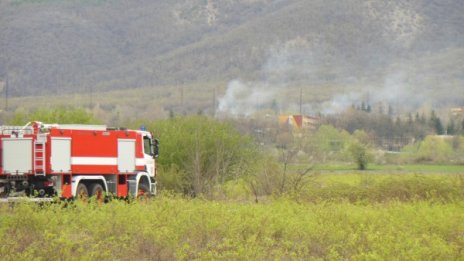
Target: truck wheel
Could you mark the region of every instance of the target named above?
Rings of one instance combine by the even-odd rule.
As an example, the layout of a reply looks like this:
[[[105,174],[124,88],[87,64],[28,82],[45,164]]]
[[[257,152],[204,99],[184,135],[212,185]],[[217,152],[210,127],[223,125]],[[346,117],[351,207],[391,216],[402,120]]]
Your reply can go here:
[[[76,194],[76,198],[80,200],[86,201],[88,199],[89,195],[87,187],[84,183],[79,183],[77,187]]]
[[[149,188],[146,184],[142,183],[143,184],[139,184],[139,186],[137,194],[137,198],[144,199],[146,199],[150,198],[150,192]]]
[[[96,200],[100,201],[104,199],[104,190],[101,184],[97,183],[93,183],[90,188],[91,193],[90,195],[91,197],[95,196]]]

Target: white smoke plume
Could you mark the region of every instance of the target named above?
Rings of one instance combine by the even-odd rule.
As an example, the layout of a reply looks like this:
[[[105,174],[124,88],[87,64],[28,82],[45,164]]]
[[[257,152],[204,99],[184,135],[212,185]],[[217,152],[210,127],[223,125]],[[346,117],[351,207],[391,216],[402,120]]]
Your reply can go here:
[[[219,99],[218,110],[219,113],[228,113],[235,116],[249,116],[257,111],[264,106],[272,102],[273,97],[275,97],[276,93],[275,89],[271,88],[267,84],[261,83],[244,83],[238,80],[229,81],[225,95]]]
[[[285,42],[287,43],[280,44],[270,47],[269,52],[269,57],[266,62],[262,67],[261,81],[243,82],[239,80],[234,80],[229,82],[224,96],[219,99],[217,113],[225,113],[236,116],[249,116],[258,111],[264,107],[269,108],[272,102],[279,100],[282,102],[279,97],[282,93],[287,85],[289,78],[303,78],[311,74],[310,66],[312,68],[312,52],[308,49],[306,40],[298,38]],[[297,108],[298,105],[292,107],[292,102],[284,101],[287,108]]]
[[[455,101],[462,101],[462,93],[458,88],[458,81],[442,81],[443,77],[448,76],[459,75],[459,69],[442,71],[439,65],[436,70],[429,69],[431,65],[423,66],[424,62],[411,59],[395,60],[380,70],[374,70],[360,66],[354,67],[348,62],[339,57],[332,58],[330,48],[324,48],[324,42],[315,43],[303,37],[298,37],[283,43],[275,45],[269,49],[269,57],[263,65],[259,80],[244,82],[237,80],[229,82],[224,96],[219,99],[218,113],[226,113],[237,116],[248,116],[264,108],[270,108],[271,103],[275,101],[279,110],[283,113],[298,113],[300,109],[297,86],[303,86],[303,103],[301,108],[303,114],[332,114],[342,112],[353,106],[369,105],[373,112],[384,112],[391,107],[397,115],[412,112],[422,108],[429,103],[439,106],[442,101],[450,100],[450,95],[436,89],[443,85],[445,89],[456,90]],[[315,98],[311,100],[313,94],[320,95],[326,86],[337,88],[338,93],[334,93],[325,101]],[[293,87],[294,94],[287,96],[288,92],[287,87]],[[436,64],[440,63],[442,55],[438,55]]]
[[[343,112],[353,105],[358,106],[363,103],[372,107],[380,106],[385,110],[387,107],[392,106],[396,114],[403,112],[409,112],[417,109],[424,105],[429,99],[424,95],[424,91],[420,89],[414,89],[412,81],[415,76],[406,70],[398,72],[394,72],[386,74],[383,82],[374,83],[363,87],[356,91],[352,91],[336,95],[329,101],[323,103],[321,107],[321,113],[326,115]],[[378,108],[374,111],[379,111]]]
[[[331,99],[333,100],[331,100],[323,103],[321,107],[321,113],[324,115],[339,113],[344,111],[350,107],[354,104],[358,103],[360,100],[362,95],[358,92],[350,92],[352,93],[337,95]]]
[[[375,102],[386,102],[397,107],[401,105],[401,107],[408,110],[417,108],[421,106],[428,98],[424,96],[424,92],[423,88],[421,88],[414,90],[414,84],[416,76],[406,70],[389,74],[385,78],[383,88],[373,94],[376,94],[371,98]]]

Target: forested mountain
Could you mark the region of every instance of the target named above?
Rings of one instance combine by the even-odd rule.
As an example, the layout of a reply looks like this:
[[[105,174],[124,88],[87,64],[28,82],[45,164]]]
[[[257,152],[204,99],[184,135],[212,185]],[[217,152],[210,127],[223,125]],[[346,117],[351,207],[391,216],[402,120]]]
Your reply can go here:
[[[9,94],[18,96],[57,93],[84,92],[89,89],[104,90],[218,81],[227,82],[236,79],[282,86],[295,85],[304,86],[345,85],[382,90],[392,82],[407,85],[407,92],[419,95],[432,95],[440,101],[462,102],[464,97],[464,6],[461,0],[343,0],[168,0],[0,0],[0,78],[4,83],[8,78]]]

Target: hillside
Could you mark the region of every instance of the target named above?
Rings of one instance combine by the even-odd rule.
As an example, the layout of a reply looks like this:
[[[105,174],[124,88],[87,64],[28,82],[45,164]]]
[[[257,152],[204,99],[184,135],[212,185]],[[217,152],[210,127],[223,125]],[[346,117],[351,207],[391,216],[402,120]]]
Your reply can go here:
[[[433,103],[462,104],[464,99],[464,15],[464,6],[460,0],[415,0],[411,1],[361,0],[334,1],[272,0],[188,0],[165,1],[141,0],[133,1],[113,0],[60,1],[56,0],[2,0],[0,4],[0,79],[4,82],[8,79],[9,95],[18,96],[41,95],[61,93],[78,93],[157,86],[215,82],[227,82],[238,79],[251,85],[262,85],[268,88],[285,88],[289,86],[303,86],[308,93],[330,85],[338,86],[346,92],[368,90],[375,100],[381,100],[385,94],[400,89],[406,100],[418,94],[421,98],[419,103],[431,98]]]

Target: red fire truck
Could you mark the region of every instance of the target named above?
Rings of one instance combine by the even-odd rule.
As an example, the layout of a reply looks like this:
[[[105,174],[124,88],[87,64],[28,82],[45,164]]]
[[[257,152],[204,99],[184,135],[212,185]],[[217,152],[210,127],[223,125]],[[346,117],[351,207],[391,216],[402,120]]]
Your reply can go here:
[[[46,124],[39,122],[31,122],[24,126],[0,126],[0,200],[7,200],[25,196],[38,200],[57,196],[63,198],[68,198],[100,196],[106,193],[119,197],[123,197],[156,194],[156,170],[155,159],[158,155],[158,143],[151,133],[143,130],[130,130],[123,128],[111,128],[101,125],[72,125]]]

